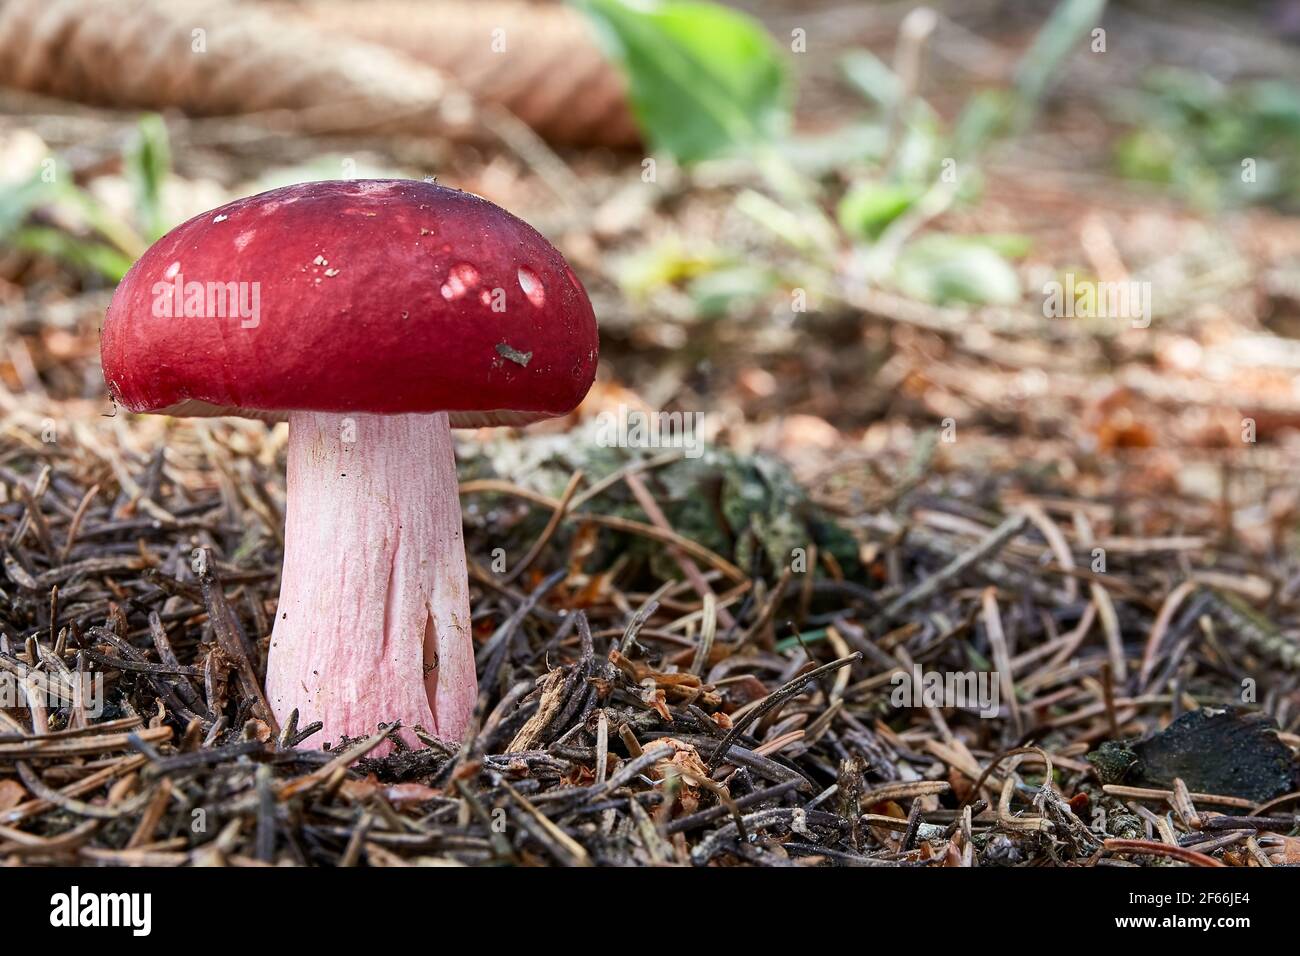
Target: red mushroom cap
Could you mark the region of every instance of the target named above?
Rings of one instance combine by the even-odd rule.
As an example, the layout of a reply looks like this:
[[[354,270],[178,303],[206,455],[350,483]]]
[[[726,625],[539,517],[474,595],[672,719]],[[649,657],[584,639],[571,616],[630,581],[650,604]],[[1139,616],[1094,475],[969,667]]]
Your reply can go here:
[[[291,411],[402,413],[449,412],[453,427],[523,423],[564,414],[578,405],[594,380],[599,334],[586,292],[559,252],[532,227],[480,197],[425,181],[358,180],[307,183],[276,189],[211,210],[175,228],[148,249],[120,282],[107,312],[100,342],[104,375],[113,399],[132,411],[188,415],[238,415],[276,419]]]

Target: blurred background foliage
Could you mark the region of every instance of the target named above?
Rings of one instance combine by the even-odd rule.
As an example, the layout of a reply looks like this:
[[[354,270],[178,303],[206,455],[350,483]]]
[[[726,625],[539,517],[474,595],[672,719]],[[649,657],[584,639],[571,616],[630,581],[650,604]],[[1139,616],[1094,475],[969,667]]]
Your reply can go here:
[[[1207,74],[1169,68],[1152,70],[1141,89],[1124,96],[1115,113],[1130,130],[1116,146],[1116,165],[1124,177],[1163,184],[1205,209],[1261,202],[1292,210],[1300,198],[1300,86],[1278,80],[1225,84]],[[1243,182],[1242,171],[1245,162],[1254,162],[1254,179]]]
[[[860,95],[860,110],[832,132],[810,134],[793,124],[796,78],[791,56],[756,19],[710,2],[669,2],[650,5],[622,0],[574,0],[591,23],[601,48],[625,75],[633,111],[656,162],[694,166],[752,166],[762,186],[737,190],[734,209],[785,246],[791,255],[779,263],[756,260],[741,250],[666,235],[622,259],[617,271],[626,293],[635,301],[662,289],[681,289],[700,318],[716,317],[803,287],[822,302],[840,292],[831,274],[847,249],[859,278],[931,304],[1010,304],[1024,294],[1013,263],[1033,248],[1028,236],[923,234],[925,225],[955,204],[970,206],[981,200],[981,155],[1000,140],[1027,132],[1066,57],[1088,42],[1105,0],[1063,0],[1029,42],[1007,85],[974,90],[948,120],[897,70],[916,60],[935,23],[935,12],[920,7],[903,23],[894,64],[863,48],[837,56],[841,80]],[[1113,147],[1115,167],[1125,179],[1156,183],[1203,209],[1263,202],[1289,208],[1300,186],[1300,89],[1282,80],[1226,84],[1205,73],[1157,67],[1111,105],[1125,132]],[[158,114],[142,116],[121,158],[131,195],[127,207],[114,209],[72,179],[59,157],[46,157],[30,178],[0,185],[0,241],[22,250],[47,253],[107,282],[117,281],[144,247],[177,222],[162,198],[171,163],[166,125]],[[325,156],[315,162],[270,173],[256,183],[259,188],[339,175],[340,158]],[[352,168],[351,175],[402,175],[400,168]],[[1243,156],[1249,154],[1255,178],[1243,183]]]

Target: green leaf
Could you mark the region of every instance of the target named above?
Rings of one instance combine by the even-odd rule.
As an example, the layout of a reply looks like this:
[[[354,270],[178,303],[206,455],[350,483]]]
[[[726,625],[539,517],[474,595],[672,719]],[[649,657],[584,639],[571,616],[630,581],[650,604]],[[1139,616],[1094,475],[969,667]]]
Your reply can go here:
[[[887,135],[883,125],[856,122],[825,133],[802,133],[777,145],[778,152],[803,175],[820,179],[851,166],[879,162],[885,151]]]
[[[640,300],[664,288],[680,286],[703,275],[719,270],[729,264],[727,257],[710,247],[691,247],[678,236],[668,236],[656,243],[633,252],[618,262],[615,269],[620,286],[629,298]]]
[[[60,166],[53,178],[47,179],[43,172],[34,173],[27,181],[0,188],[0,239],[15,247],[54,255],[80,268],[88,268],[114,279],[120,278],[132,261],[144,252],[146,245],[127,224],[120,221],[89,193],[74,185],[70,172]],[[64,219],[73,219],[79,228],[92,230],[108,240],[109,244],[77,236],[57,228],[28,226],[29,217],[36,209],[58,210]]]
[[[837,209],[837,217],[842,228],[853,237],[873,240],[879,237],[886,227],[915,204],[927,190],[922,184],[895,184],[868,182],[861,182],[852,187],[841,200]]]
[[[1178,145],[1161,131],[1138,129],[1124,136],[1115,146],[1115,159],[1120,172],[1125,178],[1156,182],[1169,183],[1175,179],[1174,169],[1179,160]]]
[[[1300,134],[1300,88],[1279,79],[1254,83],[1248,90],[1248,99],[1253,104],[1255,112],[1261,120],[1276,126],[1289,135]]]
[[[982,90],[968,100],[957,120],[953,136],[956,155],[960,157],[975,157],[990,143],[1007,132],[1015,105],[1014,98],[1004,90]]]
[[[119,218],[92,194],[66,180],[62,180],[55,199],[73,211],[90,227],[106,238],[132,261],[142,255],[149,244],[141,238],[130,225]]]
[[[820,249],[827,252],[835,247],[834,227],[816,208],[793,210],[763,194],[752,190],[745,190],[736,199],[735,208],[762,226],[775,236],[801,252],[810,253]]]
[[[893,70],[872,52],[864,49],[857,49],[845,54],[838,64],[847,81],[864,96],[880,107],[892,107],[901,95],[902,86]]]
[[[743,264],[700,275],[690,282],[688,291],[700,316],[708,318],[723,315],[737,303],[752,304],[770,293],[775,286],[775,277],[765,268]]]
[[[12,234],[24,221],[33,210],[51,201],[55,197],[57,189],[53,182],[45,181],[40,172],[36,172],[26,181],[0,186],[0,238],[4,238]]]
[[[1010,305],[1020,300],[1022,294],[1018,274],[1001,254],[980,238],[933,234],[919,238],[905,247],[896,264],[894,278],[899,290],[910,297],[942,305],[954,303]]]
[[[785,133],[789,122],[789,92],[785,69],[773,40],[752,18],[711,3],[683,2],[634,3],[630,0],[573,0],[593,22],[602,45],[627,76],[634,113],[651,146],[687,163],[735,152],[738,148],[771,143]]]
[[[1061,74],[1061,65],[1079,41],[1093,29],[1098,28],[1107,0],[1062,0],[1049,17],[1018,65],[1015,77],[1014,86],[1018,102],[1019,124],[1022,129],[1035,114],[1042,100]]]
[[[114,283],[120,281],[129,269],[133,260],[119,251],[105,244],[77,237],[58,229],[47,227],[27,227],[17,230],[8,240],[14,248],[51,255],[77,268],[98,273]]]
[[[994,140],[1013,132],[1022,131],[1030,125],[1047,93],[1060,76],[1062,63],[1091,30],[1099,26],[1107,0],[1063,0],[1053,11],[1018,64],[1012,90],[981,90],[971,97],[959,116],[954,133],[955,152],[960,157],[973,157]]]
[[[171,157],[169,139],[164,121],[156,113],[142,116],[124,157],[128,177],[134,186],[138,221],[147,238],[152,241],[162,236],[170,226],[163,209],[162,188],[171,168]]]

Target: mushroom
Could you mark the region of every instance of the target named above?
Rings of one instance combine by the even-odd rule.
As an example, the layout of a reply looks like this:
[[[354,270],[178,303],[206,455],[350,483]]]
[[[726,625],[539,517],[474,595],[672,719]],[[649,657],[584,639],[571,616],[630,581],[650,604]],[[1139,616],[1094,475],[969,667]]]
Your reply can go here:
[[[236,415],[289,422],[284,565],[267,669],[267,695],[278,721],[297,709],[301,725],[321,720],[325,741],[373,732],[378,723],[399,720],[455,742],[463,737],[477,699],[466,566],[451,428],[524,424],[570,412],[594,381],[599,336],[588,296],[560,253],[530,226],[484,199],[425,181],[357,180],[302,183],[233,202],[177,226],[145,252],[120,283],[107,312],[100,342],[104,374],[112,399],[130,411],[186,416]]]

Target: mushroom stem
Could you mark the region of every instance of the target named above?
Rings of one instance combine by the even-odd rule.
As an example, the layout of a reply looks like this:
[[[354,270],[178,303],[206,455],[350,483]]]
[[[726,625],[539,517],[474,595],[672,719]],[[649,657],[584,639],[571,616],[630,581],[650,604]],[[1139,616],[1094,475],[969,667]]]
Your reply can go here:
[[[446,740],[460,741],[472,713],[477,693],[470,624],[467,575],[453,446],[447,413],[390,415],[295,412],[290,415],[285,550],[280,596],[268,660],[267,696],[281,723],[297,707],[300,726],[323,721],[320,742],[372,733],[380,722],[402,721],[405,727],[418,725]]]

